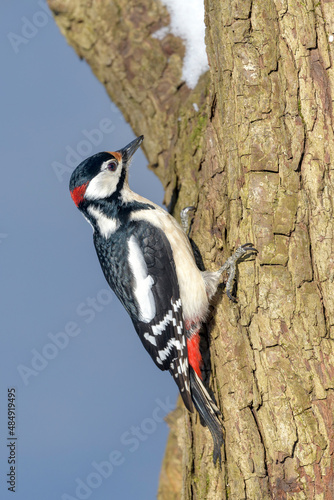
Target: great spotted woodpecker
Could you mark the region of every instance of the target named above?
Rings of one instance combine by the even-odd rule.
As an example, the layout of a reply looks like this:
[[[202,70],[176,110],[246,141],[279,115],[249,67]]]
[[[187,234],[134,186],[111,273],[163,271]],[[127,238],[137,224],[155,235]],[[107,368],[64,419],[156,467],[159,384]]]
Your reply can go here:
[[[196,264],[192,248],[186,233],[169,213],[153,203],[130,190],[128,183],[128,169],[131,158],[142,142],[142,135],[122,149],[114,152],[102,152],[85,159],[74,171],[70,180],[70,190],[73,201],[93,228],[94,245],[106,280],[129,314],[143,345],[159,369],[169,371],[177,384],[186,407],[191,413],[195,407],[212,434],[214,445],[213,461],[220,460],[223,437],[221,414],[202,382],[202,358],[200,350],[200,327],[207,316],[210,300],[217,290],[221,275],[226,270],[230,274],[225,288],[230,298],[236,263],[246,253],[255,251],[251,244],[242,245],[217,272],[200,271]],[[187,209],[182,212],[182,221],[186,227]]]

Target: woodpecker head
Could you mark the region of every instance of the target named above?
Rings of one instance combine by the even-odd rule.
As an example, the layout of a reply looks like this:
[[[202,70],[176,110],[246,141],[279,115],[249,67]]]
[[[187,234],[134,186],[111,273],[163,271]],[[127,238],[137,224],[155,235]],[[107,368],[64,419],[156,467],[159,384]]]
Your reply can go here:
[[[94,200],[104,200],[110,198],[114,194],[120,193],[126,180],[128,167],[132,156],[142,143],[144,137],[140,136],[123,148],[114,152],[100,152],[88,158],[78,165],[72,173],[69,186],[72,199],[78,208],[82,209],[88,204]]]

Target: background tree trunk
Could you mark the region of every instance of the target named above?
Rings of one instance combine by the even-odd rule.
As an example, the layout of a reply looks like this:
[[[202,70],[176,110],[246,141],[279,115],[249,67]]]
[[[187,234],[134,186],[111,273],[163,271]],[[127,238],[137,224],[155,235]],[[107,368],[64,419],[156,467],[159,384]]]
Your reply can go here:
[[[332,97],[333,93],[334,3],[329,0],[206,0],[206,40],[210,70],[192,91],[181,80],[184,47],[180,39],[168,34],[162,41],[152,37],[153,32],[170,23],[166,9],[155,0],[95,0],[49,0],[56,22],[79,56],[86,59],[136,133],[145,135],[144,149],[150,164],[165,186],[165,202],[177,216],[181,207],[192,204],[197,208],[191,235],[201,252],[207,267],[215,270],[239,244],[252,241],[259,251],[258,258],[239,265],[238,304],[231,304],[225,295],[219,295],[214,316],[208,324],[211,340],[212,386],[223,413],[226,433],[225,459],[220,470],[212,465],[212,442],[208,430],[202,427],[197,416],[191,416],[180,406],[170,418],[172,430],[163,467],[159,498],[231,499],[333,499],[334,395],[334,312],[333,211],[334,181],[331,166],[334,151]],[[183,472],[171,481],[170,470]]]

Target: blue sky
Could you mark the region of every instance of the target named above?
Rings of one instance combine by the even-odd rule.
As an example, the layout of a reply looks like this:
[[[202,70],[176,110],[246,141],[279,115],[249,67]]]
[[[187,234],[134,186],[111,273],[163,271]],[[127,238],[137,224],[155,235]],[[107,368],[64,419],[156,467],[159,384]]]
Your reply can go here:
[[[119,149],[135,137],[85,62],[81,61],[59,32],[44,3],[19,0],[1,6],[1,49],[2,63],[1,94],[2,181],[0,187],[1,318],[0,437],[0,499],[14,498],[6,484],[8,471],[7,389],[14,387],[16,394],[16,500],[123,499],[155,499],[168,430],[163,418],[176,402],[177,389],[168,373],[159,372],[143,348],[127,315],[105,282],[93,246],[91,229],[74,205],[69,195],[68,184],[71,169],[85,157],[102,150]],[[161,183],[147,168],[144,154],[137,152],[132,163],[130,182],[132,189],[160,204],[163,198]]]

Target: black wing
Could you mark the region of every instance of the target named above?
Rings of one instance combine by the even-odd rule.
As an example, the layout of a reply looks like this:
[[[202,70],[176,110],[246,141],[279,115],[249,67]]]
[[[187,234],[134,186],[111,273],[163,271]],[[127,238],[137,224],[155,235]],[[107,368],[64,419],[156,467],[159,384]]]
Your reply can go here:
[[[95,245],[101,265],[107,281],[129,313],[135,328],[144,346],[157,366],[162,370],[169,370],[177,384],[184,402],[189,411],[193,411],[190,387],[187,345],[182,313],[182,306],[172,250],[166,237],[162,231],[145,221],[133,222],[126,234],[126,238],[111,242],[107,254],[103,250],[97,238],[94,239]]]

